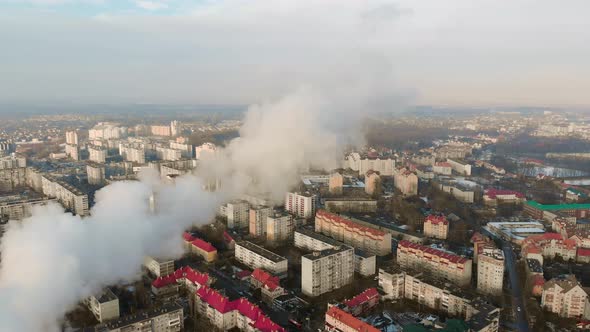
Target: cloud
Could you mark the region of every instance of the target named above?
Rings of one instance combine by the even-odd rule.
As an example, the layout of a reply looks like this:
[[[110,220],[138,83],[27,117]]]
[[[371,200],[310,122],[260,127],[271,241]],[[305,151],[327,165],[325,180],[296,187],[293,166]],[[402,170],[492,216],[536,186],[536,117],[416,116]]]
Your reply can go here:
[[[167,4],[163,2],[153,1],[140,0],[136,0],[135,2],[136,6],[142,9],[150,11],[155,11],[165,9],[169,8],[168,4]]]

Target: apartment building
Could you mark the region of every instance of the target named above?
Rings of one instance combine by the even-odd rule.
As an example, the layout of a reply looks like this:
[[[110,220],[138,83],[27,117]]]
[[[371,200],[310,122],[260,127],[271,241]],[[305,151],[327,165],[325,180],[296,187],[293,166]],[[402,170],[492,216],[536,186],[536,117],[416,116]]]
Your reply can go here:
[[[449,227],[449,222],[444,215],[439,215],[431,214],[426,217],[423,226],[423,234],[428,237],[439,239],[447,239],[448,235]]]
[[[0,220],[21,220],[31,216],[33,207],[40,205],[45,205],[49,202],[56,201],[56,198],[51,199],[41,195],[31,194],[23,195],[25,194],[15,194],[13,195],[4,195],[0,197]]]
[[[588,300],[588,295],[584,290],[573,274],[552,279],[545,283],[541,299],[541,306],[546,310],[565,318],[579,318],[583,317],[587,319],[589,315],[585,315],[586,309],[589,305]]]
[[[238,228],[236,229],[249,228],[249,209],[250,207],[248,202],[244,200],[234,200],[224,205],[221,206],[219,212],[221,216],[226,218],[227,222],[227,227],[230,229]]]
[[[287,275],[288,263],[287,258],[278,255],[249,241],[237,241],[235,248],[235,256],[237,260],[252,269],[261,268],[273,274],[282,277]]]
[[[433,277],[426,276],[423,272],[401,270],[397,267],[379,269],[379,287],[385,294],[384,299],[394,300],[403,299],[411,300],[425,306],[465,320],[470,331],[481,332],[497,332],[499,328],[500,309],[487,303],[485,298],[476,297],[476,295]]]
[[[250,283],[253,288],[262,290],[261,291],[263,301],[268,303],[272,303],[274,299],[286,293],[285,289],[280,286],[280,281],[278,277],[272,275],[261,269],[255,269],[252,273],[250,277]]]
[[[151,133],[152,135],[157,136],[172,136],[171,129],[171,127],[166,125],[153,125],[150,127]]]
[[[328,183],[329,188],[329,192],[334,195],[341,195],[343,192],[344,179],[343,175],[338,172],[335,172],[330,175]]]
[[[217,147],[212,143],[205,143],[200,146],[196,147],[195,148],[195,155],[196,159],[202,159],[205,157],[211,158],[214,157],[217,152]]]
[[[106,161],[107,153],[107,149],[103,147],[94,145],[89,145],[87,149],[89,153],[89,160],[93,162],[100,163],[105,163]]]
[[[140,164],[145,164],[145,152],[144,147],[140,144],[135,144],[121,143],[119,146],[119,154],[127,161],[134,162]]]
[[[332,197],[330,198],[325,198],[324,201],[325,210],[329,212],[336,213],[373,213],[377,211],[377,200],[369,198],[359,197]]]
[[[482,293],[492,295],[502,294],[503,284],[505,263],[503,251],[499,249],[491,248],[483,248],[481,252],[477,253],[477,290]]]
[[[182,157],[182,151],[166,147],[157,146],[155,149],[156,151],[156,156],[161,160],[172,161],[176,161],[181,159]]]
[[[207,273],[203,273],[197,270],[192,269],[191,267],[186,266],[178,269],[169,274],[157,277],[152,283],[151,290],[153,294],[159,297],[167,296],[168,298],[177,297],[178,293],[181,288],[185,290],[190,294],[194,294],[199,289],[204,286],[209,286],[215,281]]]
[[[379,173],[371,170],[365,174],[365,180],[364,178],[365,186],[365,192],[369,195],[375,195],[381,192],[381,179]]]
[[[92,185],[100,185],[104,183],[105,182],[105,178],[106,170],[104,165],[102,164],[92,163],[88,163],[86,167],[87,176],[88,180],[88,183]]]
[[[305,228],[301,228],[294,232],[294,245],[298,248],[310,251],[321,251],[329,249],[334,249],[345,246],[345,244],[332,238]],[[374,275],[376,270],[376,256],[365,252],[356,248],[354,251],[354,271],[364,276]]]
[[[77,145],[79,144],[77,131],[73,130],[75,131],[66,131],[66,144],[70,144]]]
[[[366,223],[362,223],[354,219],[341,216],[322,210],[318,210],[316,214],[315,223],[315,231],[331,237],[348,245],[372,255],[383,256],[391,253],[391,234],[387,232],[371,227]]]
[[[336,306],[331,306],[327,311],[325,317],[325,331],[332,332],[380,332],[381,330],[369,324],[347,312],[341,309]]]
[[[416,174],[405,168],[401,168],[396,171],[394,175],[394,186],[405,196],[412,196],[418,194],[418,178]]]
[[[218,329],[222,331],[226,331],[236,329],[241,331],[254,332],[284,332],[285,330],[270,319],[261,309],[244,298],[231,301],[216,290],[208,287],[202,287],[196,293],[194,306],[198,315],[195,320],[204,318],[208,320]]]
[[[66,144],[65,147],[65,152],[67,156],[74,160],[79,160],[80,158],[79,154],[80,150],[78,145],[74,144]]]
[[[267,219],[273,212],[273,208],[268,206],[262,205],[250,207],[249,214],[249,234],[254,236],[261,237],[263,236],[266,237],[267,225]]]
[[[402,268],[421,269],[439,278],[448,280],[460,286],[468,286],[471,280],[472,266],[472,261],[463,257],[440,250],[410,242],[405,240],[398,242],[397,255],[397,262]]]
[[[436,162],[433,167],[433,172],[437,174],[448,175],[452,175],[452,165],[447,162]]]
[[[366,174],[370,170],[378,172],[383,176],[393,176],[395,168],[395,160],[388,158],[382,158],[374,156],[366,155],[361,156],[359,153],[353,152],[346,157],[344,161],[344,168],[349,168],[355,171],[358,171],[360,175]]]
[[[285,212],[281,213],[277,212],[267,217],[266,226],[267,224],[266,236],[267,234],[267,241],[271,242],[275,242],[286,241],[292,239],[295,227],[295,222],[293,218],[290,214]]]
[[[302,292],[307,295],[313,297],[330,292],[353,282],[354,274],[354,248],[347,246],[343,246],[314,252],[301,257],[301,282]]]
[[[155,276],[158,277],[162,276],[166,276],[174,272],[174,259],[157,259],[147,256],[144,258],[143,266]]]
[[[471,165],[465,162],[459,160],[453,159],[447,159],[447,162],[455,172],[461,175],[468,176],[472,175],[471,174]]]
[[[110,289],[106,288],[100,294],[91,296],[85,300],[85,302],[89,309],[99,322],[102,323],[106,321],[115,319],[120,317],[119,304],[119,300],[117,297]]]
[[[183,232],[183,239],[185,243],[185,247],[188,252],[201,256],[206,262],[214,262],[217,258],[217,250],[212,244],[201,239],[193,236],[187,232]]]
[[[474,190],[471,188],[456,182],[457,181],[441,181],[439,184],[439,189],[445,192],[450,194],[456,198],[460,201],[464,203],[474,203]]]
[[[525,195],[522,193],[516,191],[508,190],[490,189],[486,189],[483,196],[483,201],[485,205],[490,206],[497,206],[498,204],[505,203],[519,204],[526,201]]]
[[[541,204],[535,201],[527,201],[523,206],[523,212],[527,215],[535,219],[543,219],[544,215],[544,212],[560,212],[570,216],[580,219],[590,218],[590,204],[561,204],[547,205]]]
[[[170,141],[170,148],[175,150],[179,150],[181,152],[181,156],[184,158],[192,158],[193,156],[193,149],[194,151],[193,145],[174,141]]]
[[[48,175],[43,175],[41,179],[42,181],[42,190],[45,195],[51,198],[55,198],[67,209],[77,215],[84,216],[89,215],[89,210],[88,195],[83,193],[78,189],[69,184],[54,178]]]
[[[184,330],[184,313],[182,305],[176,302],[167,302],[159,306],[151,309],[138,312],[94,327],[94,332],[118,332],[139,331],[162,332],[180,332]]]
[[[16,155],[17,154],[13,154],[9,156],[0,157],[0,170],[9,169],[22,168],[26,167],[26,158]]]
[[[128,128],[116,126],[115,124],[109,123],[100,123],[95,126],[89,130],[89,140],[104,139],[118,139],[124,137]]]
[[[310,218],[315,215],[317,200],[317,196],[306,193],[292,193],[290,192],[286,194],[285,203],[285,210],[292,214],[302,218]]]

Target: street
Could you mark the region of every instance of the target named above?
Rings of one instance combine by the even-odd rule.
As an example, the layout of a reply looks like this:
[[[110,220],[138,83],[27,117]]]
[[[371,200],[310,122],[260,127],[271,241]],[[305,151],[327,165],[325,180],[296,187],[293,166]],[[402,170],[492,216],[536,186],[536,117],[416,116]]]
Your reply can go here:
[[[516,268],[516,257],[509,242],[502,240],[502,248],[505,256],[506,268],[508,270],[510,282],[510,288],[512,293],[513,307],[514,314],[518,331],[522,332],[529,331],[528,319],[525,310],[522,288],[522,285],[519,284],[519,280]]]

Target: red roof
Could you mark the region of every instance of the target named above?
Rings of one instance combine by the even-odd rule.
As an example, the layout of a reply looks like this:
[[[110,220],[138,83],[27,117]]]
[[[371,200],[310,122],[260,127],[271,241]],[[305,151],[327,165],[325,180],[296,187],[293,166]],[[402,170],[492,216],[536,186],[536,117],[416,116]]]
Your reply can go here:
[[[363,332],[380,332],[380,330],[365,322],[342,310],[335,306],[331,306],[326,313],[326,316],[329,316],[341,322],[356,331]]]
[[[443,215],[436,215],[432,214],[427,216],[426,221],[427,221],[433,224],[437,225],[440,223],[445,224],[443,225],[448,225],[449,223],[445,216]]]
[[[257,280],[263,284],[265,286],[272,291],[274,291],[278,286],[279,288],[279,278],[275,276],[273,276],[261,269],[255,269],[252,273],[251,277]]]
[[[492,199],[495,199],[498,195],[502,196],[503,195],[515,195],[515,197],[520,198],[525,198],[525,195],[522,193],[517,191],[507,190],[491,189],[489,189],[485,191],[485,195]]]
[[[359,230],[363,232],[369,233],[376,236],[384,236],[386,233],[382,231],[361,225],[350,220],[324,210],[318,210],[316,213],[316,218],[321,218],[326,219],[334,223],[343,224],[348,227]]]
[[[251,276],[252,272],[247,270],[243,270],[235,274],[238,279],[243,279],[243,278]]]
[[[157,278],[152,282],[152,286],[159,288],[175,283],[177,283],[180,278],[185,278],[195,284],[203,285],[207,285],[209,280],[209,275],[206,273],[202,273],[191,268],[187,266],[185,266],[166,276]]]
[[[191,235],[190,233],[186,232],[184,232],[182,236],[183,236],[183,239],[187,242],[191,242],[195,240],[196,238]]]
[[[453,263],[463,264],[467,262],[467,259],[456,255],[447,253],[443,251],[429,247],[421,245],[405,240],[401,240],[398,245],[398,248],[411,248],[417,250],[446,259]]]
[[[436,161],[435,166],[446,167],[451,167],[451,164],[447,162],[437,162]]]
[[[378,300],[380,296],[379,294],[375,288],[369,288],[364,291],[351,299],[345,302],[346,306],[350,308],[354,308],[355,307],[363,304],[370,301],[371,300],[377,298]]]
[[[283,328],[279,326],[266,316],[261,309],[244,298],[233,301],[229,301],[229,299],[222,295],[217,291],[206,286],[204,286],[197,290],[196,294],[199,298],[217,311],[223,314],[236,310],[241,315],[248,318],[252,322],[251,325],[263,332],[284,332]]]
[[[535,274],[537,275],[533,275],[533,285],[537,286],[541,286],[545,284],[545,280],[543,276],[541,275]]]
[[[191,242],[192,244],[193,245],[207,252],[216,252],[217,250],[215,247],[208,242],[205,241],[199,238],[198,238]]]
[[[590,256],[590,249],[586,248],[578,248],[577,251],[577,256]]]
[[[228,231],[224,231],[223,233],[223,237],[224,241],[227,241],[225,242],[229,243],[233,241],[235,240],[229,235],[230,234],[226,232]]]

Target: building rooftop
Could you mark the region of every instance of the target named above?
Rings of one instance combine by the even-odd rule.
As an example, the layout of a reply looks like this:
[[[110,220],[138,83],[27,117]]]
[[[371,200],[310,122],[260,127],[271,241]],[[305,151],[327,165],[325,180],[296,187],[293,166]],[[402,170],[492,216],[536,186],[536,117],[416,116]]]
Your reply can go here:
[[[405,240],[401,240],[398,245],[398,250],[401,248],[411,248],[417,250],[446,259],[454,263],[462,264],[466,263],[469,259],[456,255],[452,254],[436,249],[418,244]]]
[[[336,306],[331,306],[326,313],[326,316],[329,316],[343,323],[351,328],[355,331],[362,332],[381,332],[380,330],[363,321],[344,311]]]
[[[535,201],[527,201],[525,204],[534,208],[539,209],[544,211],[567,210],[586,209],[590,209],[590,203],[580,204],[559,204],[547,205],[541,204]]]
[[[315,251],[312,253],[304,255],[301,257],[313,261],[336,254],[350,250],[351,251],[355,250],[353,248],[349,246],[343,245],[343,246],[327,249],[320,251]]]
[[[247,241],[239,241],[235,244],[242,247],[243,247],[251,251],[272,261],[276,263],[286,260],[288,259],[272,252],[266,249],[251,242]]]
[[[173,302],[168,302],[156,308],[151,309],[143,311],[130,315],[119,318],[100,325],[108,328],[108,330],[115,330],[126,326],[132,324],[146,320],[155,317],[173,312],[178,310],[182,310],[184,308],[179,303]],[[98,328],[97,331],[101,331]]]

